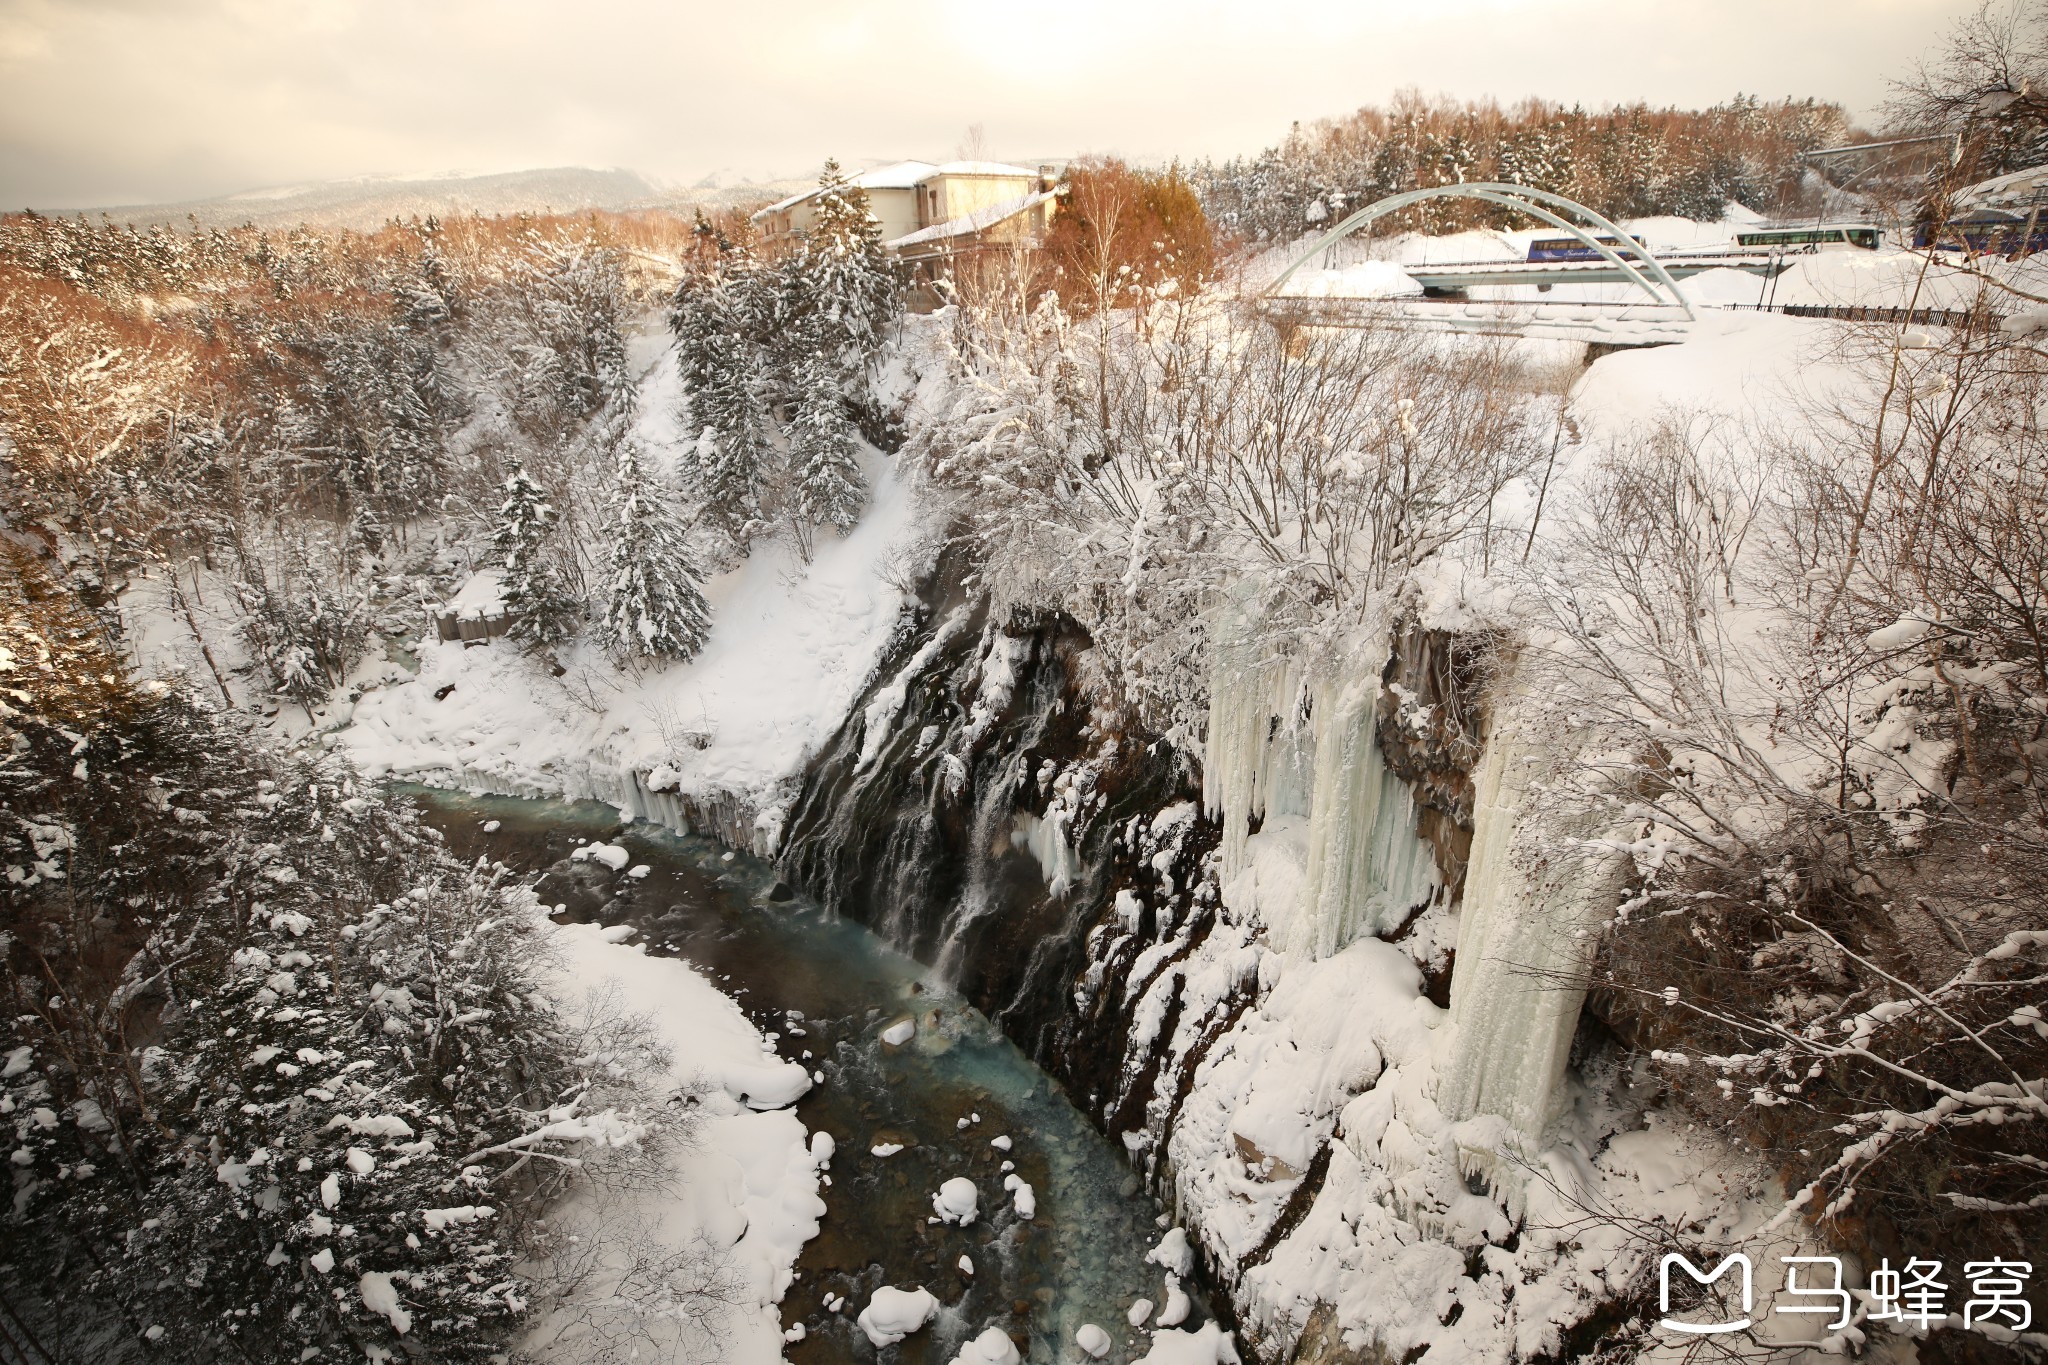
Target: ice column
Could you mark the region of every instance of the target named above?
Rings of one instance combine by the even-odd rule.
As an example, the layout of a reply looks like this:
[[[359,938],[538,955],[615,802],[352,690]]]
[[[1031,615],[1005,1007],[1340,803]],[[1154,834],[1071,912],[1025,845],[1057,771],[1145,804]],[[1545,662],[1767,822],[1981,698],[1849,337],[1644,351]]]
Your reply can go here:
[[[1318,690],[1313,794],[1310,804],[1307,882],[1301,916],[1289,947],[1321,959],[1362,936],[1390,931],[1430,897],[1438,881],[1431,849],[1416,835],[1417,813],[1410,787],[1385,764],[1377,740],[1378,668],[1356,668],[1325,682]]]
[[[1538,1138],[1547,1124],[1577,1023],[1599,928],[1613,907],[1620,871],[1620,856],[1586,846],[1590,829],[1571,828],[1555,809],[1547,812],[1540,840],[1526,818],[1537,799],[1537,775],[1557,757],[1518,711],[1522,698],[1507,688],[1497,701],[1476,784],[1473,845],[1464,888],[1451,995],[1452,1058],[1439,1086],[1439,1105],[1452,1120],[1496,1115],[1527,1138]]]
[[[1258,632],[1235,612],[1221,622],[1210,691],[1209,739],[1204,773],[1205,805],[1222,824],[1221,873],[1226,886],[1245,869],[1250,819],[1306,818],[1307,873],[1298,901],[1260,906],[1273,946],[1319,958],[1333,954],[1361,936],[1394,929],[1435,891],[1438,876],[1430,849],[1416,834],[1417,814],[1411,790],[1384,762],[1377,743],[1377,705],[1385,648],[1382,637],[1334,651],[1312,667],[1260,644]]]

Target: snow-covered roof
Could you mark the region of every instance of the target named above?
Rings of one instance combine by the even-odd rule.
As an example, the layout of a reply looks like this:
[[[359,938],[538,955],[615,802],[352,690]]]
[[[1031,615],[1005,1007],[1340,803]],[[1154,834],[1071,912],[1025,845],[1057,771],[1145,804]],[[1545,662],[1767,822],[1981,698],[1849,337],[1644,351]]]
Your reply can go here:
[[[973,176],[1019,178],[1035,178],[1040,174],[1037,170],[1003,163],[975,160],[962,160],[941,164],[935,168],[935,174],[949,176]]]
[[[900,161],[850,178],[851,184],[864,190],[911,189],[942,169],[931,164],[917,161]],[[809,200],[821,192],[823,186],[812,186],[755,212],[751,217],[756,221],[767,215],[788,209]]]
[[[884,244],[889,249],[894,250],[978,233],[1056,197],[1058,189],[1037,191],[981,208],[962,216],[926,227]]]
[[[504,586],[499,571],[491,567],[476,571],[459,591],[444,604],[442,610],[459,616],[478,617],[502,614],[506,609],[504,598]]]
[[[2029,205],[2048,193],[2048,164],[2020,170],[1970,185],[1956,195],[1955,203],[1958,208],[2003,206],[2017,204]]]

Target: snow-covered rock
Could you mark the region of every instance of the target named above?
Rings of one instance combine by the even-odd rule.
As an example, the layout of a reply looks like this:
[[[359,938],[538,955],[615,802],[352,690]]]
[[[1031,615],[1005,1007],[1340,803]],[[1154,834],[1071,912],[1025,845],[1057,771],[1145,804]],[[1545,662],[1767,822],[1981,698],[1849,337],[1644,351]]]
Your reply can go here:
[[[923,1328],[938,1314],[940,1306],[936,1297],[920,1286],[906,1290],[885,1286],[875,1291],[868,1304],[857,1317],[856,1323],[876,1348],[890,1347]]]
[[[899,1047],[909,1042],[915,1033],[915,1024],[911,1018],[903,1018],[888,1025],[881,1033],[881,1042],[893,1047]]]
[[[1011,1191],[1014,1210],[1019,1218],[1028,1221],[1035,1219],[1035,1192],[1032,1186],[1015,1174],[1007,1174],[1003,1180],[1004,1189]]]
[[[629,861],[629,854],[622,846],[601,842],[595,842],[576,849],[571,855],[573,861],[596,860],[614,871],[622,870]]]
[[[932,1196],[932,1204],[936,1215],[942,1221],[963,1226],[974,1221],[978,1211],[979,1195],[973,1180],[963,1177],[954,1177],[944,1182],[938,1192]]]
[[[1174,1276],[1185,1277],[1191,1272],[1194,1261],[1194,1254],[1184,1229],[1177,1226],[1168,1231],[1156,1246],[1147,1252],[1145,1259],[1149,1263],[1156,1264]]]
[[[1089,1356],[1098,1359],[1107,1355],[1112,1345],[1112,1340],[1104,1329],[1093,1323],[1085,1323],[1075,1333],[1076,1344]]]
[[[1020,1365],[1021,1357],[1013,1341],[1000,1327],[991,1326],[965,1344],[953,1359],[950,1365]]]

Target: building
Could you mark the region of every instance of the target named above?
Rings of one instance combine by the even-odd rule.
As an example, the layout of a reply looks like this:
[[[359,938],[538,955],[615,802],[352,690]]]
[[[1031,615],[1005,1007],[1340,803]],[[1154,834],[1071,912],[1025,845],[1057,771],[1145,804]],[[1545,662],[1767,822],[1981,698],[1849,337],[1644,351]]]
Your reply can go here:
[[[851,183],[866,192],[871,212],[880,224],[884,241],[916,231],[926,225],[920,207],[925,201],[923,183],[941,169],[929,163],[904,161],[851,177]],[[815,202],[822,188],[812,187],[765,207],[750,216],[765,248],[772,250],[807,232],[815,218]]]
[[[905,261],[928,264],[966,250],[991,246],[1032,246],[1042,239],[1058,193],[1053,167],[1027,168],[988,161],[959,161],[942,164],[904,161],[850,178],[867,195],[871,213],[880,225],[884,248]],[[810,229],[820,188],[812,188],[757,211],[752,218],[766,251],[772,252]]]

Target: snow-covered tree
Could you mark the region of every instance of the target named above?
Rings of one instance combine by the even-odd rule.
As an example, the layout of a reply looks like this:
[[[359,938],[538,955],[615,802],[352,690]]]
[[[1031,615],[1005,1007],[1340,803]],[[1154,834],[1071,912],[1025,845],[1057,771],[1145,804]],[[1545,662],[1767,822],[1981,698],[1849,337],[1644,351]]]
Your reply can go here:
[[[612,496],[615,517],[597,637],[618,658],[689,659],[701,649],[710,627],[709,607],[699,589],[700,573],[684,542],[683,530],[668,504],[643,473],[637,447],[629,440],[620,444],[615,467]]]
[[[539,485],[515,462],[504,486],[505,496],[492,537],[493,553],[502,570],[503,600],[514,618],[509,632],[513,638],[544,648],[559,644],[573,634],[580,606],[571,593],[555,560],[552,542],[560,519]]]
[[[836,162],[828,159],[821,176],[812,222],[799,250],[792,277],[802,289],[797,305],[817,319],[822,347],[851,385],[860,381],[896,309],[897,280],[891,264],[881,245],[881,230],[864,191],[845,177]]]
[[[598,1028],[558,1015],[542,991],[530,936],[540,917],[530,885],[451,860],[418,820],[333,759],[311,762],[272,751],[172,687],[133,683],[91,617],[24,552],[0,542],[0,689],[0,903],[9,931],[0,944],[0,1112],[11,1131],[11,1227],[4,1254],[13,1306],[62,1304],[36,1330],[62,1359],[304,1360],[334,1353],[479,1362],[501,1351],[526,1306],[515,1264],[528,1246],[529,1220],[580,1166],[661,1138],[666,1120],[632,1113],[631,1081],[652,1059],[630,1030]]]
[[[767,394],[769,375],[761,341],[772,315],[774,294],[768,273],[743,251],[722,253],[716,269],[694,272],[678,289],[671,315],[694,428],[699,433],[689,458],[706,517],[743,547],[762,514],[762,491],[773,452]]]
[[[846,402],[834,367],[813,327],[798,329],[807,343],[799,348],[791,375],[792,394],[789,427],[789,458],[797,513],[812,523],[833,526],[843,533],[857,521],[868,493],[857,460],[858,434],[846,411]]]

